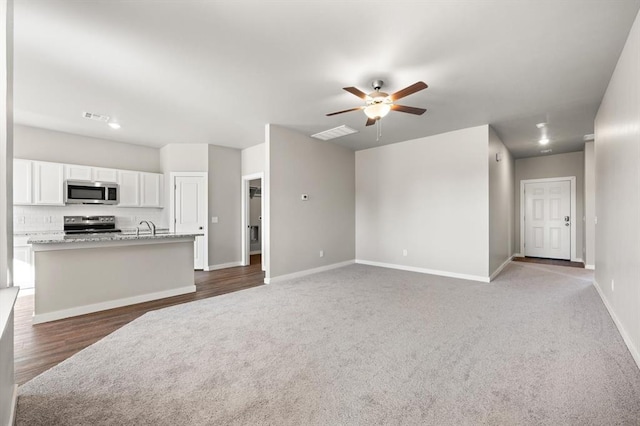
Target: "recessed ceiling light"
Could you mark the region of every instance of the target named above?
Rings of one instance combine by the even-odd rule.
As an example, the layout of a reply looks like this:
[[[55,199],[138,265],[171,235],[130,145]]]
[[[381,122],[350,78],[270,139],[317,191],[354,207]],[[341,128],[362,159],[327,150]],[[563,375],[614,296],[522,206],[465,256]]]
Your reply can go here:
[[[536,127],[539,129],[543,129],[542,128],[546,127],[547,123],[542,122],[537,124],[536,123]]]
[[[120,129],[121,127],[122,126],[118,123],[114,122],[110,122],[109,124],[108,122],[109,127],[111,127],[113,129]]]
[[[539,140],[539,144],[544,145],[546,145],[551,141],[547,138],[543,138]]]

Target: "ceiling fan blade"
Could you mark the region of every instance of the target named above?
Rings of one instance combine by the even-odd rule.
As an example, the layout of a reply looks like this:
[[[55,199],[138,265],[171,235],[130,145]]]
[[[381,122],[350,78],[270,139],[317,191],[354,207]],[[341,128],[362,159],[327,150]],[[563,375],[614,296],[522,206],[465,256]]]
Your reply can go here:
[[[340,111],[326,114],[326,116],[331,116],[343,113],[359,110],[361,110],[365,108],[365,106],[360,106],[362,107],[358,107]]]
[[[373,118],[368,118],[366,124],[366,126],[369,126],[375,124],[375,122],[378,120]]]
[[[366,99],[367,95],[365,93],[354,87],[346,87],[342,89],[346,91],[347,91],[362,99]]]
[[[422,115],[425,111],[426,113],[426,109],[401,105],[393,104],[392,106],[391,104],[391,109],[396,111],[408,113],[418,115]]]
[[[420,81],[414,84],[394,93],[394,94],[390,95],[390,100],[395,101],[424,89],[428,87],[426,83]]]

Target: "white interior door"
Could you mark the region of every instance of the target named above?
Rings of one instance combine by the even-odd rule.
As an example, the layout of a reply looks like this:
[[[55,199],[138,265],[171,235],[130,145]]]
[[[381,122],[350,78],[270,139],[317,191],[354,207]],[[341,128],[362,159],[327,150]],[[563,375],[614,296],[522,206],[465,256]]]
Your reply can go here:
[[[201,176],[175,176],[174,181],[174,190],[175,232],[204,232],[206,224],[206,217],[205,178]],[[196,237],[194,244],[194,269],[204,269],[206,264],[205,253],[205,237]]]
[[[525,215],[524,219],[525,229],[525,239],[524,244],[525,256],[571,260],[571,182],[567,180],[554,181],[525,184]]]

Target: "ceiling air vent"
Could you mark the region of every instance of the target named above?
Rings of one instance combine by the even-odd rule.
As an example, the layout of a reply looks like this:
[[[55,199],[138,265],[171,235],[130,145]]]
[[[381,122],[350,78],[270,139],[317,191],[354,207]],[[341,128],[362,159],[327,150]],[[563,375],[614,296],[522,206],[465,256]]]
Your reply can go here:
[[[358,131],[345,125],[341,125],[341,126],[311,135],[311,137],[319,139],[324,141],[344,136],[355,133]]]
[[[87,112],[83,112],[82,115],[85,118],[97,121],[104,122],[108,122],[108,121],[110,117],[105,115],[98,114]]]

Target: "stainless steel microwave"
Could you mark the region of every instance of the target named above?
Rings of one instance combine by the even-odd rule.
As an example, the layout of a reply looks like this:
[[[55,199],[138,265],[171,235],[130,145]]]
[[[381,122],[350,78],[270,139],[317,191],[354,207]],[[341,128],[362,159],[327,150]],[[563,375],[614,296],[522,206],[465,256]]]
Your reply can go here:
[[[119,189],[118,184],[114,183],[89,181],[82,181],[66,180],[64,186],[64,200],[65,204],[109,204],[114,205],[119,203]]]

